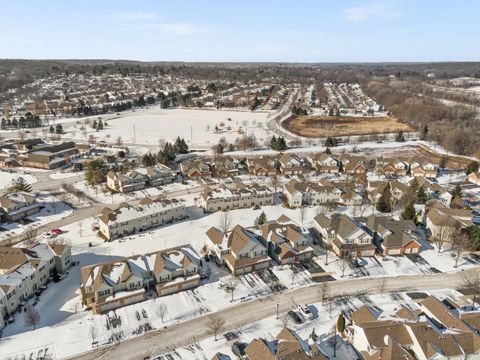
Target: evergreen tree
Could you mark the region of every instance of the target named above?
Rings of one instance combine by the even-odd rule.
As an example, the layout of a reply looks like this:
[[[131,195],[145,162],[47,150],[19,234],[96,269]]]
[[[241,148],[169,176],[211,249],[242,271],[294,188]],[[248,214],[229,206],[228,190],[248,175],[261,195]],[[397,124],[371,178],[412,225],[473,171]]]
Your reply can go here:
[[[53,280],[56,283],[60,281],[60,277],[58,272],[56,268],[53,268],[52,274]]]
[[[391,212],[391,199],[392,195],[391,193],[390,184],[387,184],[383,190],[381,195],[377,203],[376,204],[376,209],[379,211],[384,213]]]
[[[97,125],[97,126],[96,130],[98,131],[103,130],[104,126],[102,120],[100,119]]]
[[[343,313],[340,313],[337,320],[337,330],[340,334],[344,332],[345,328],[345,319],[343,315]]]
[[[50,125],[49,131],[52,135],[55,131],[55,130],[53,126],[54,125]]]
[[[429,132],[428,126],[426,123],[424,127],[422,130],[420,138],[422,140],[426,140],[428,136],[428,130]]]
[[[329,147],[327,147],[325,151],[326,154],[331,154],[331,151]]]
[[[311,334],[310,333],[310,337],[315,343],[318,339],[318,335],[316,333],[315,328],[313,328]]]
[[[63,128],[62,124],[58,123],[57,125],[56,123],[55,132],[57,134],[63,134],[64,130],[63,132]]]
[[[266,214],[262,211],[263,212],[259,215],[255,221],[255,224],[258,225],[262,225],[266,222],[267,218],[266,219]]]
[[[327,147],[333,147],[337,146],[337,140],[336,138],[328,137],[325,142],[324,145]]]
[[[1,123],[1,127],[2,131],[4,128],[5,130],[7,126],[7,122],[5,118],[3,117],[2,116]]]
[[[467,166],[465,170],[467,175],[471,173],[474,173],[479,171],[479,163],[476,161],[471,161]]]
[[[176,154],[184,154],[188,153],[188,146],[183,138],[177,137],[177,138],[174,145]]]
[[[428,198],[428,196],[423,186],[420,186],[417,191],[417,202],[420,204],[424,204],[427,202]]]
[[[97,121],[95,118],[92,124],[92,128],[95,129],[97,129],[97,124],[98,126]]]
[[[157,158],[152,154],[148,153],[143,156],[142,161],[143,166],[145,166],[147,167],[156,165],[157,161]]]
[[[395,139],[396,142],[405,142],[405,138],[404,134],[402,130],[400,130],[396,136]]]
[[[404,209],[401,215],[401,218],[404,220],[411,220],[415,221],[416,219],[416,212],[414,206],[414,205],[411,201]]]
[[[455,198],[461,198],[462,194],[462,192],[461,188],[459,184],[457,184],[453,190],[452,192],[452,196]]]
[[[18,177],[20,178],[14,179],[12,180],[11,185],[8,191],[8,192],[12,193],[17,192],[28,192],[28,193],[32,191],[31,185],[22,177]]]

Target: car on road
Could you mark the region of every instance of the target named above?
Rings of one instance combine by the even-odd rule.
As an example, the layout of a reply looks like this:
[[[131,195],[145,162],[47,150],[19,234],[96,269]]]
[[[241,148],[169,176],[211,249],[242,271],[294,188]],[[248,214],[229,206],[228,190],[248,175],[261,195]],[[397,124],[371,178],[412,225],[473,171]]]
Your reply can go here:
[[[289,310],[287,314],[296,324],[300,324],[304,322],[304,319],[296,312],[292,310]]]
[[[55,229],[51,230],[51,234],[55,235],[59,235],[63,233],[63,231],[62,230],[57,228],[58,229]]]
[[[298,309],[300,313],[304,318],[308,320],[312,320],[313,319],[313,315],[309,307],[305,304],[300,304],[298,307]]]

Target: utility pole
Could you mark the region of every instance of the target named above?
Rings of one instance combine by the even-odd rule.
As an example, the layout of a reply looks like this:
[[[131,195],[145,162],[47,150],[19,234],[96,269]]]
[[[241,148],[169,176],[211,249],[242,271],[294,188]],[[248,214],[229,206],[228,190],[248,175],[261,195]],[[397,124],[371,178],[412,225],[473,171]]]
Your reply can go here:
[[[136,144],[136,134],[135,123],[133,126],[134,138],[134,139],[133,143]]]
[[[193,140],[193,126],[191,126],[191,135],[190,146],[192,146]]]

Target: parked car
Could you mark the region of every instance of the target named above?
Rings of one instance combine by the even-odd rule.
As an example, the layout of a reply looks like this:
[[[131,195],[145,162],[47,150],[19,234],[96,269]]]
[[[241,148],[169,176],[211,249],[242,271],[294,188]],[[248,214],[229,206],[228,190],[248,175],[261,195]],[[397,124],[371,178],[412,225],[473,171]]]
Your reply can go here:
[[[312,320],[313,319],[313,315],[310,309],[307,305],[303,304],[300,304],[298,307],[298,309],[300,313],[304,318],[308,320]]]
[[[58,229],[55,229],[51,230],[51,234],[55,235],[59,235],[63,233],[63,231],[62,230],[57,228]]]
[[[49,238],[55,237],[51,234],[53,233],[47,232],[46,232],[42,234],[42,238],[43,237],[47,239],[51,239]]]
[[[291,310],[287,313],[293,321],[297,324],[300,324],[304,322],[304,320],[299,314],[292,310]]]

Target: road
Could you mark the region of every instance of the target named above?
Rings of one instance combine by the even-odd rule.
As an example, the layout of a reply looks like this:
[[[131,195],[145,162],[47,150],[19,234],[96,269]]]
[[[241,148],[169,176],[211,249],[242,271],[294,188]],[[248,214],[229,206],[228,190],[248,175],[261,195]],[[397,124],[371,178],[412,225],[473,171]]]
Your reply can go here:
[[[166,347],[173,344],[178,348],[189,344],[206,338],[212,335],[206,326],[206,315],[137,337],[126,340],[109,347],[95,349],[83,354],[68,358],[77,360],[110,359],[124,359],[128,360],[141,359],[148,354],[160,354],[168,351]],[[370,294],[393,291],[420,291],[447,288],[458,288],[462,286],[463,282],[462,274],[469,273],[480,274],[480,269],[476,268],[459,272],[428,275],[418,275],[391,277],[368,278],[339,280],[327,283],[329,296],[355,296],[363,293]],[[242,303],[220,311],[216,313],[227,321],[223,332],[275,315],[278,303],[280,313],[287,311],[292,307],[293,302],[310,304],[321,301],[321,284],[315,285],[277,294],[270,297]]]

